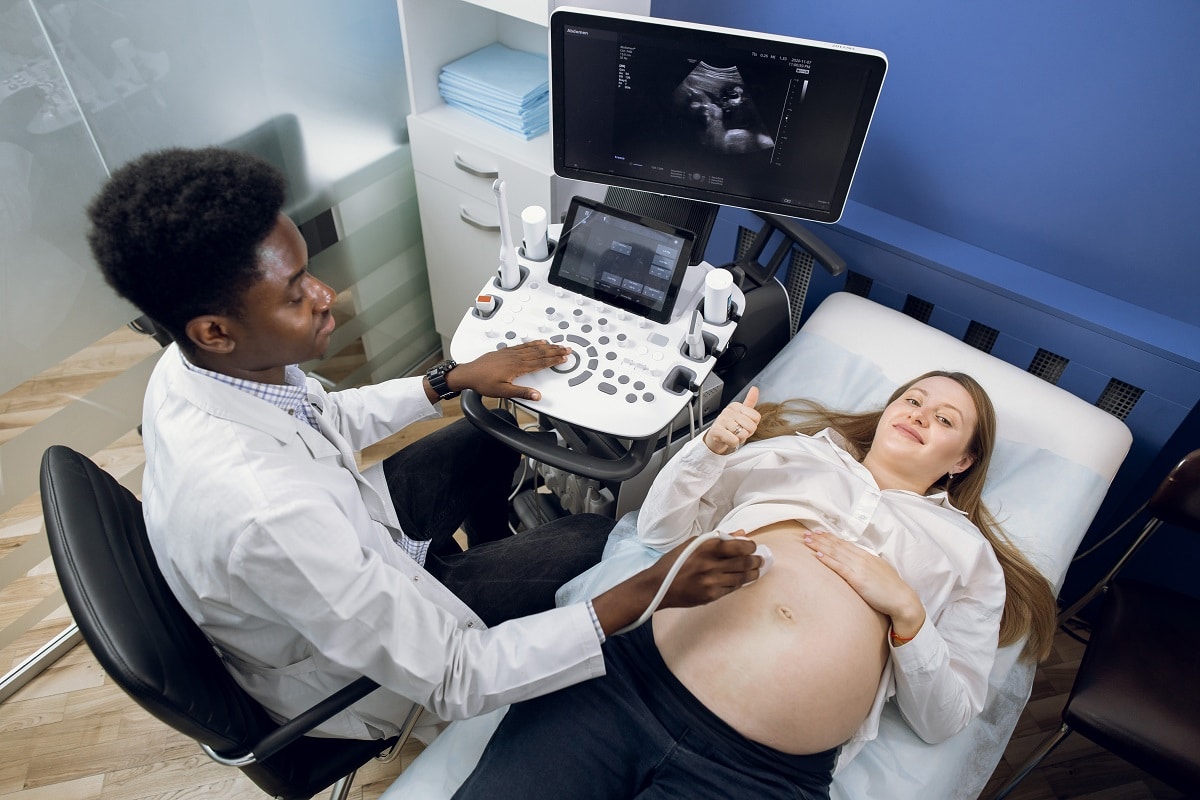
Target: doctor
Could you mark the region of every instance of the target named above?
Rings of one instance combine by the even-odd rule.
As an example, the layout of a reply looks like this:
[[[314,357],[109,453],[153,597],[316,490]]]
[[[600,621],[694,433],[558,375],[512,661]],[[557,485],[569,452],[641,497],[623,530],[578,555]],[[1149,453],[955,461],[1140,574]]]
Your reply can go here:
[[[142,427],[146,457],[142,504],[158,566],[183,606],[211,639],[237,681],[276,716],[290,717],[366,674],[382,687],[318,729],[326,736],[388,738],[416,703],[445,721],[470,716],[604,674],[602,641],[642,613],[674,559],[669,557],[589,603],[553,609],[553,593],[560,584],[597,561],[612,520],[580,514],[512,537],[507,530],[506,499],[517,456],[461,420],[366,471],[357,469],[355,453],[415,421],[440,415],[438,403],[469,387],[487,396],[539,399],[538,393],[515,382],[521,375],[565,361],[568,350],[539,341],[490,353],[468,364],[441,363],[422,378],[403,378],[360,389],[328,392],[294,365],[325,355],[334,326],[332,289],[307,271],[307,248],[295,224],[281,212],[286,182],[272,166],[244,154],[212,148],[152,152],[120,168],[91,203],[89,242],[108,283],[174,337],[148,381]],[[663,605],[679,607],[709,602],[757,578],[760,562],[748,541],[711,541],[687,561]],[[462,552],[451,536],[462,524],[470,547]]]

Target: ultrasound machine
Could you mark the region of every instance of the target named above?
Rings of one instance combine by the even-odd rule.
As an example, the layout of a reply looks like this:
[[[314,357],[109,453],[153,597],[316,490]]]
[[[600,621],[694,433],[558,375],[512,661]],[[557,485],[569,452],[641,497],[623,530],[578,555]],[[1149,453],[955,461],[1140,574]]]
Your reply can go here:
[[[501,224],[498,273],[483,286],[451,339],[451,357],[463,361],[524,341],[543,338],[572,348],[568,362],[521,379],[542,393],[539,402],[517,402],[538,419],[534,431],[507,423],[486,410],[478,394],[464,391],[461,407],[472,422],[533,459],[567,512],[592,511],[617,515],[636,506],[653,476],[647,466],[671,455],[673,443],[698,432],[787,342],[798,320],[775,273],[793,245],[800,245],[834,275],[846,266],[799,219],[835,223],[842,212],[886,72],[887,58],[878,51],[620,14],[561,8],[551,14],[549,29],[551,132],[555,175],[609,186],[604,202],[576,196],[561,221],[550,223],[543,208],[523,209],[521,241],[510,231],[503,180],[494,185]],[[718,209],[724,205],[750,209],[765,221],[744,258],[716,268],[702,258]],[[757,259],[778,233],[783,241],[765,267]]]

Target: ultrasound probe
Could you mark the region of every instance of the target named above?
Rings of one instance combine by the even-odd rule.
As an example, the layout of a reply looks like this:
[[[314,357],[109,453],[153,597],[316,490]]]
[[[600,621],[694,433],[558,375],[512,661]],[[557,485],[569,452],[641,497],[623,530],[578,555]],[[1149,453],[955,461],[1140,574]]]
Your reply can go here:
[[[731,533],[714,531],[699,535],[682,551],[669,570],[656,594],[640,617],[629,625],[617,631],[615,635],[623,634],[635,629],[648,621],[658,608],[670,586],[685,562],[699,547],[703,542],[718,538],[728,540],[747,537],[736,537]],[[760,578],[766,574],[774,563],[774,555],[766,544],[757,543],[754,553],[764,560],[759,572]]]
[[[501,239],[499,258],[499,288],[510,290],[516,288],[520,281],[520,269],[517,258],[517,252],[513,242],[508,211],[505,189],[505,182],[501,179],[496,179],[492,187],[497,201]]]

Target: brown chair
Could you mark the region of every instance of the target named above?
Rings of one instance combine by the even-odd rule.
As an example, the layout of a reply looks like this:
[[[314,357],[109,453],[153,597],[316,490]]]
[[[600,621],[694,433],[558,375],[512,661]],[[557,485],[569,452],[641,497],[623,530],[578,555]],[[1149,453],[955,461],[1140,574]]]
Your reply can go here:
[[[398,737],[387,741],[361,741],[311,737],[304,734],[378,687],[364,676],[288,723],[279,725],[234,681],[211,644],[178,603],[155,564],[138,499],[91,460],[65,446],[54,445],[44,453],[40,478],[41,496],[51,554],[67,604],[96,660],[133,700],[167,725],[198,741],[208,755],[222,764],[238,767],[263,791],[281,800],[305,800],[332,785],[332,800],[344,800],[355,771],[369,760],[400,746],[410,733],[420,709],[417,705]]]
[[[1060,615],[1060,623],[1081,608],[1099,591],[1105,591],[1101,609],[1062,715],[1063,725],[1046,739],[993,798],[1006,797],[1036,765],[1074,731],[1190,796],[1200,793],[1200,599],[1146,583],[1114,580],[1116,574],[1152,532],[1165,523],[1200,533],[1200,449],[1188,454],[1170,473],[1144,507],[1152,518],[1113,570],[1087,595]]]

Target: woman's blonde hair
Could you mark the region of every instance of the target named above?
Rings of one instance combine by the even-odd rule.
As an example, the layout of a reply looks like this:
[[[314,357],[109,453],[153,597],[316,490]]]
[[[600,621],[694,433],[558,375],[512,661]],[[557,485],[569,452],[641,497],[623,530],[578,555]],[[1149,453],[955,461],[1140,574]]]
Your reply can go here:
[[[955,381],[967,391],[976,409],[977,423],[967,452],[973,459],[971,466],[954,476],[944,475],[934,486],[946,490],[952,503],[964,512],[990,543],[1002,568],[1006,584],[1006,597],[999,633],[999,646],[1009,645],[1027,636],[1021,658],[1043,660],[1049,655],[1054,635],[1057,604],[1051,584],[1010,540],[982,501],[982,492],[996,437],[997,422],[993,404],[982,386],[971,376],[960,372],[931,371],[905,383],[892,394],[886,404],[892,403],[916,383],[929,377],[944,377]],[[829,409],[815,402],[797,399],[776,403],[761,403],[756,406],[762,417],[752,440],[799,433],[812,435],[829,426],[846,438],[851,455],[861,461],[870,449],[884,409],[867,412],[851,413]]]

